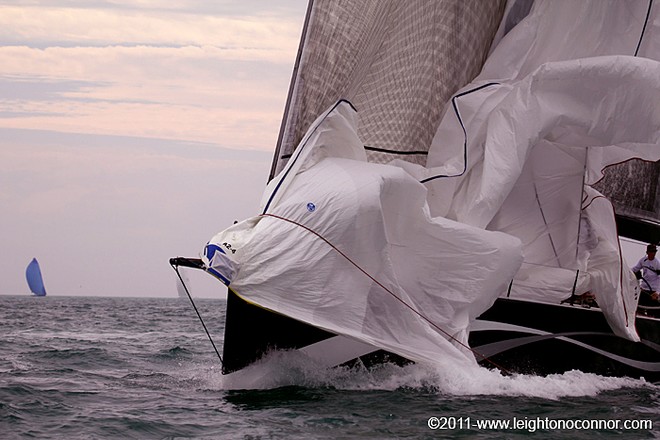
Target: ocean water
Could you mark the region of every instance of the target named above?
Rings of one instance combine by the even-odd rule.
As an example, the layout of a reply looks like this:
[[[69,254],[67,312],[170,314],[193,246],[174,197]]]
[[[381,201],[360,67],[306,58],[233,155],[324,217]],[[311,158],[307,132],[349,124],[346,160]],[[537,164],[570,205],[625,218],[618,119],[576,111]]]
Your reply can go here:
[[[217,358],[188,300],[123,298],[0,296],[0,439],[29,438],[97,439],[102,438],[308,439],[313,438],[494,438],[660,438],[660,387],[638,378],[607,378],[575,371],[553,376],[503,376],[493,370],[477,369],[468,372],[449,368],[442,372],[417,365],[402,367],[386,365],[372,371],[353,369],[322,369],[296,352],[274,353],[235,377],[222,375]],[[224,300],[197,299],[196,304],[217,344],[221,350],[225,305]]]

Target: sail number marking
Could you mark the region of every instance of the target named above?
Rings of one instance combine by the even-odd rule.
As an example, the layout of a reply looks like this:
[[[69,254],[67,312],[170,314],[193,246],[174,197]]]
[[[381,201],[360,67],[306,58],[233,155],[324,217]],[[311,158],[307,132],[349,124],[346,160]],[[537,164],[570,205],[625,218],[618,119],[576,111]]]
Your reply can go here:
[[[236,252],[236,248],[235,250],[230,243],[224,242],[223,241],[222,245],[233,254]]]

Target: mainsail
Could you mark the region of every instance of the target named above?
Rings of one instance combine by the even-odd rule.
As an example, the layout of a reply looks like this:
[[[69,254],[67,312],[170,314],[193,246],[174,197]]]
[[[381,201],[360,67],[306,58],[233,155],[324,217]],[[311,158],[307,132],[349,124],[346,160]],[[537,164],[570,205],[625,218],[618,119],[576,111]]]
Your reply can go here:
[[[655,163],[660,157],[660,9],[650,1],[423,1],[380,1],[340,2],[312,1],[273,169],[276,174],[264,192],[259,215],[235,225],[210,240],[203,257],[207,269],[230,286],[244,300],[326,330],[380,347],[419,362],[440,362],[442,357],[467,361],[467,338],[471,322],[500,296],[557,304],[573,294],[592,293],[616,335],[638,341],[634,323],[638,287],[620,252],[613,205],[598,189],[614,194],[614,185],[601,185],[604,171],[634,159]],[[658,209],[645,210],[657,223]],[[647,186],[657,187],[657,172]]]
[[[505,1],[454,0],[444,1],[412,0],[367,0],[353,1],[311,0],[296,68],[289,93],[289,98],[275,157],[273,173],[281,171],[312,122],[340,98],[349,100],[358,110],[358,134],[364,145],[370,162],[386,163],[395,158],[403,158],[411,162],[425,164],[427,152],[443,112],[443,105],[455,91],[473,79],[480,71],[502,17]]]
[[[611,166],[605,169],[603,179],[593,185],[595,189],[607,196],[616,210],[618,228],[620,235],[644,242],[660,243],[660,194],[657,189],[660,185],[660,162],[650,162],[639,159],[632,159],[623,163]]]
[[[46,292],[42,277],[42,275],[39,264],[36,258],[33,258],[26,268],[26,279],[29,287],[32,293],[36,296],[46,296]]]

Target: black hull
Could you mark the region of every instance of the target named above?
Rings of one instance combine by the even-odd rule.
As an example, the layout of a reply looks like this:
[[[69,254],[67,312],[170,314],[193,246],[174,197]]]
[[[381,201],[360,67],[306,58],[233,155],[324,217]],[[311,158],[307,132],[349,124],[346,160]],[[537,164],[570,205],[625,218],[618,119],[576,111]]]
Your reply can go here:
[[[230,373],[241,369],[261,358],[266,353],[273,350],[297,349],[329,338],[335,335],[307,324],[262,308],[246,302],[229,289],[228,293],[223,354],[223,373]]]
[[[636,323],[641,342],[632,342],[613,334],[599,309],[567,305],[554,305],[501,298],[478,319],[470,336],[470,344],[475,352],[486,357],[479,362],[489,368],[495,364],[510,372],[545,375],[575,370],[609,376],[643,377],[652,382],[660,381],[660,319],[639,316]],[[301,349],[310,345],[332,339],[336,335],[247,303],[230,290],[228,295],[223,356],[224,361],[223,372],[230,373],[241,369],[257,360],[270,350],[283,349]],[[398,356],[376,350],[359,357],[359,362],[368,365],[385,359],[400,363],[406,361]]]
[[[576,370],[610,376],[642,377],[653,382],[660,380],[660,319],[637,316],[636,325],[641,342],[633,342],[613,334],[602,313],[598,308],[584,308],[580,306],[545,304],[501,298],[477,320],[476,330],[471,332],[470,344],[476,352],[512,372],[544,375]]]

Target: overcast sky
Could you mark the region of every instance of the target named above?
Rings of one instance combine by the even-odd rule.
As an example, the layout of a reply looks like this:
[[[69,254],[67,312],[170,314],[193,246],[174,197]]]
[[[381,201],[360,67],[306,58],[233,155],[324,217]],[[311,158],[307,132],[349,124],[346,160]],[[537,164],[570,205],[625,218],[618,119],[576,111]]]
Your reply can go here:
[[[272,159],[305,12],[307,0],[241,1],[90,0],[46,1],[0,2],[0,294],[28,294],[24,268],[34,256],[40,261],[48,295],[176,296],[175,276],[167,261],[171,256],[198,256],[207,240],[236,220],[255,215]],[[192,291],[199,297],[225,292],[216,280],[201,272],[191,276]]]

